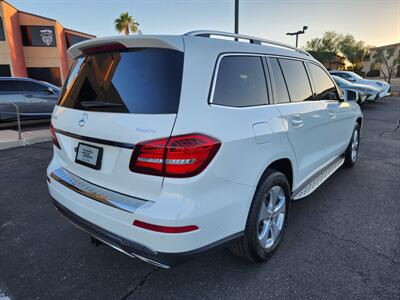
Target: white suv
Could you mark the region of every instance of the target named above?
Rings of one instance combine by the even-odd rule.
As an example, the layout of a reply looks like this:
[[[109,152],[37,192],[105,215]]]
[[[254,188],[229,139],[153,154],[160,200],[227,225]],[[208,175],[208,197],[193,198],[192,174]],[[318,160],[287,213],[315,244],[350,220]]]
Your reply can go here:
[[[228,243],[234,252],[252,261],[262,261],[268,258],[280,244],[287,224],[291,201],[306,197],[343,164],[351,166],[356,162],[362,118],[359,106],[353,101],[342,100],[336,86],[324,67],[307,53],[293,47],[252,37],[212,31],[198,31],[176,36],[147,36],[99,38],[77,44],[68,51],[74,62],[52,117],[52,133],[54,145],[54,156],[47,170],[49,191],[58,210],[75,224],[96,239],[134,257],[167,268],[209,248]]]

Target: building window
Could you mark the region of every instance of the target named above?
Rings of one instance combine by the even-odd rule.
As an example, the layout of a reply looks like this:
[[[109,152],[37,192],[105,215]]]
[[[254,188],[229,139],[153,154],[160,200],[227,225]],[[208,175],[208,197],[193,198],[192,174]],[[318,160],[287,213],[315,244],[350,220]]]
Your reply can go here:
[[[5,41],[5,38],[4,27],[2,18],[0,16],[0,41]]]
[[[69,33],[65,33],[66,43],[67,48],[69,48],[73,45],[82,41],[88,40],[89,38],[73,34]]]
[[[56,47],[56,42],[55,31],[53,26],[21,26],[21,31],[23,43],[24,46],[47,47]]]
[[[57,67],[45,67],[41,68],[31,67],[27,69],[28,77],[34,79],[43,81],[51,83],[57,86],[61,86],[61,82],[60,69]]]
[[[0,77],[11,77],[10,65],[5,64],[1,64],[0,67]]]

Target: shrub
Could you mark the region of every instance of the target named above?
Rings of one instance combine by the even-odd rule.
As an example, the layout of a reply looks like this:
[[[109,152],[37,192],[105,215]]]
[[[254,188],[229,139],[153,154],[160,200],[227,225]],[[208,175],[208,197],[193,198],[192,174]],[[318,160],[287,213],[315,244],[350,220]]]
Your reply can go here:
[[[380,70],[374,69],[372,69],[366,73],[366,77],[379,77],[380,75]]]

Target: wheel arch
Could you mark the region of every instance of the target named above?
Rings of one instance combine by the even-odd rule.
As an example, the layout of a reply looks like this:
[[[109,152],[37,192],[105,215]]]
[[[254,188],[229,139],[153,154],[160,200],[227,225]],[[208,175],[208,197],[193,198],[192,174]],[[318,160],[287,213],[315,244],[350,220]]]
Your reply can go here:
[[[361,131],[363,121],[362,118],[363,117],[358,117],[356,120],[356,121],[358,124],[360,128]]]
[[[260,185],[267,175],[268,170],[274,169],[284,174],[288,180],[291,190],[293,189],[294,175],[294,166],[292,162],[289,158],[279,158],[269,163],[267,167],[264,170],[258,182],[257,187]]]

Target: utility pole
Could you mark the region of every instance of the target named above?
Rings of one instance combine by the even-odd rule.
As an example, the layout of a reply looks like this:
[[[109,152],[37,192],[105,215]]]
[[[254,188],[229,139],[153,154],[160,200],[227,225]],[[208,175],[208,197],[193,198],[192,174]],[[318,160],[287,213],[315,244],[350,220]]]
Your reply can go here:
[[[238,34],[239,32],[239,0],[235,0],[235,13],[234,28],[235,34]]]
[[[296,47],[298,47],[298,36],[305,33],[305,32],[308,28],[308,26],[303,26],[303,29],[296,32],[292,32],[286,33],[286,35],[290,35],[291,36],[295,35],[296,37]]]

